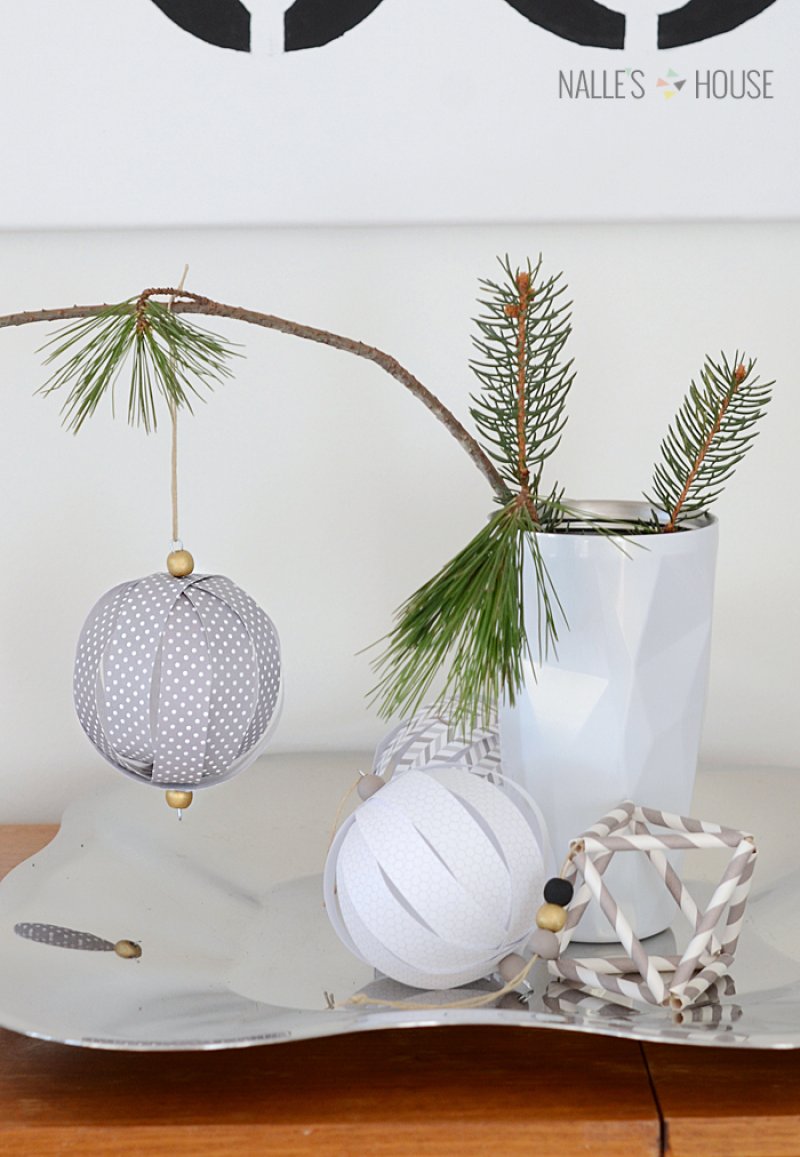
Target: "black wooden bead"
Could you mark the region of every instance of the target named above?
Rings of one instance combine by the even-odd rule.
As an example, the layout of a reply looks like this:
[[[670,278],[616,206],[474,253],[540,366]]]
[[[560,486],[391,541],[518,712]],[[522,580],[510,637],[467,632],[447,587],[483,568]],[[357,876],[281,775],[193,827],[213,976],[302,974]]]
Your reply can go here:
[[[574,891],[572,883],[567,880],[557,877],[549,879],[544,887],[543,895],[546,902],[559,905],[565,907],[570,903],[573,897]]]

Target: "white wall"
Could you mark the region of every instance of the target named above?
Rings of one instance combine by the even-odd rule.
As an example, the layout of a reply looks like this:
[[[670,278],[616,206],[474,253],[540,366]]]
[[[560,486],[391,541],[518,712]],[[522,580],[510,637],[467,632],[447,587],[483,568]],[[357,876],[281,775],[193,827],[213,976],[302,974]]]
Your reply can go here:
[[[4,164],[13,178],[0,182],[0,219],[6,227],[385,223],[445,221],[764,219],[795,216],[800,153],[795,48],[800,38],[800,4],[783,0],[730,32],[667,52],[656,50],[656,9],[670,8],[668,0],[619,0],[606,6],[631,14],[624,53],[572,43],[538,27],[502,0],[387,0],[347,34],[322,48],[282,54],[281,17],[292,0],[247,0],[253,15],[252,53],[228,52],[189,35],[146,0],[126,4],[102,0],[27,0],[3,6],[0,76]],[[756,90],[769,89],[769,99],[707,98],[696,82],[714,71],[741,79],[743,70],[757,74]],[[597,99],[562,94],[562,74],[590,73]],[[669,101],[659,83],[671,69],[687,82]]]
[[[0,234],[0,311],[125,298],[148,285],[175,282],[185,260],[191,264],[190,288],[222,300],[278,313],[369,341],[393,353],[465,419],[472,385],[466,365],[477,277],[492,274],[496,252],[518,259],[544,251],[549,267],[565,269],[575,301],[574,353],[580,371],[556,474],[572,494],[635,498],[647,485],[660,438],[703,354],[743,345],[778,382],[773,408],[754,450],[719,505],[722,527],[712,680],[704,756],[715,763],[800,764],[795,695],[798,626],[795,459],[800,421],[796,340],[800,224],[651,226],[528,226]],[[489,489],[461,449],[410,395],[374,366],[328,349],[234,323],[216,325],[247,348],[236,377],[182,427],[183,537],[202,569],[225,572],[257,598],[277,622],[284,646],[287,700],[276,749],[369,747],[385,728],[363,700],[372,682],[368,656],[356,653],[388,629],[393,609],[478,529],[492,505]],[[0,589],[0,820],[55,819],[79,786],[113,774],[83,737],[71,709],[71,669],[74,644],[84,616],[101,592],[116,582],[162,568],[169,537],[167,428],[151,439],[104,414],[75,439],[59,429],[58,400],[31,397],[44,376],[36,350],[48,330],[32,326],[0,331],[5,407],[0,433],[6,482],[0,515],[5,556]]]

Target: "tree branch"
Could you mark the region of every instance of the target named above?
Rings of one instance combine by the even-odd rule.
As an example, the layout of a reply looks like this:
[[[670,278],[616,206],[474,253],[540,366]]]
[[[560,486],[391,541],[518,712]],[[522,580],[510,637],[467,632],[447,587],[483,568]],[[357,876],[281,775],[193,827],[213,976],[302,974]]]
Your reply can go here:
[[[448,408],[409,371],[390,355],[373,346],[327,331],[261,312],[218,302],[199,295],[167,287],[146,289],[131,308],[140,316],[147,300],[152,296],[175,295],[174,312],[226,317],[325,345],[373,362],[406,388],[427,407],[461,445],[504,504],[513,497],[498,471],[476,441]],[[0,328],[94,316],[109,308],[106,304],[27,311],[0,316]]]

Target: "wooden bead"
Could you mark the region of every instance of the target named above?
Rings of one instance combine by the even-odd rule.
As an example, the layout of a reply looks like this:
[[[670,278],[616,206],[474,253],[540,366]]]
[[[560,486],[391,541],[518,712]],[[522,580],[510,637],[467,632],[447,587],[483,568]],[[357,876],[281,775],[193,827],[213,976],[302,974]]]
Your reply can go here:
[[[544,887],[543,893],[545,902],[565,907],[571,902],[574,894],[574,889],[572,883],[565,879],[558,877],[554,877],[547,881]]]
[[[142,953],[141,946],[132,941],[127,939],[123,939],[115,943],[114,948],[115,953],[119,956],[126,959],[133,959],[141,957]]]
[[[528,943],[531,951],[538,955],[542,960],[554,960],[559,956],[560,950],[560,944],[558,938],[554,932],[541,928],[537,928],[532,934]]]
[[[386,781],[378,775],[372,774],[368,774],[361,777],[357,786],[357,793],[362,800],[367,800],[379,790],[385,786]]]
[[[502,959],[497,966],[497,971],[505,983],[507,984],[514,980],[522,971],[526,967],[526,962],[523,957],[516,953],[511,953]]]
[[[555,933],[560,932],[563,928],[566,922],[567,914],[564,908],[559,905],[550,903],[545,903],[539,909],[536,915],[536,923],[539,928]]]
[[[170,808],[183,810],[189,808],[193,800],[193,793],[189,791],[179,790],[167,790],[165,794],[167,803]]]
[[[167,568],[170,574],[174,577],[185,577],[191,574],[194,569],[194,561],[193,557],[189,551],[181,549],[170,552],[167,558]]]

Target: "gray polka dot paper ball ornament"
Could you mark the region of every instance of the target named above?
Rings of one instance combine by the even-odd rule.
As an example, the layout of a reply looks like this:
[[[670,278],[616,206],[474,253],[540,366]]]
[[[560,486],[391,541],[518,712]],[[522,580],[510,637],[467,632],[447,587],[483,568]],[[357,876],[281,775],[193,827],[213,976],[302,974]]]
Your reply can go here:
[[[74,669],[74,701],[80,724],[97,750],[120,772],[179,795],[226,780],[244,769],[261,753],[278,720],[282,691],[279,638],[271,620],[249,595],[224,576],[195,574],[184,577],[155,574],[119,585],[103,595],[91,611],[80,634]]]

